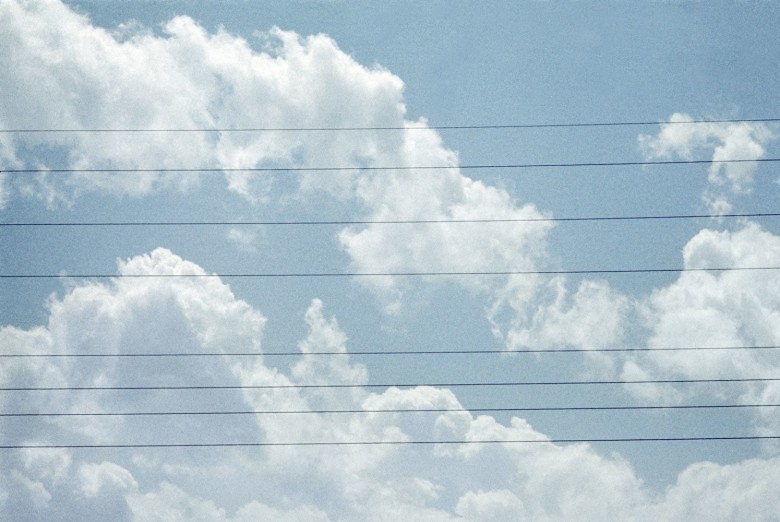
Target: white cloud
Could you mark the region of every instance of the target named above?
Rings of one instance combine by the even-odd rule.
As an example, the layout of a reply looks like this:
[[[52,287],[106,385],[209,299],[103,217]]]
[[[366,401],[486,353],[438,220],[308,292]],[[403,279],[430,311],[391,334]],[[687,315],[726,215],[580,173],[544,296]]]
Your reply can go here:
[[[73,487],[81,494],[78,512],[102,516],[99,508],[124,510],[136,520],[177,520],[242,521],[268,515],[281,520],[392,520],[400,517],[418,520],[504,519],[514,513],[535,520],[653,519],[660,512],[665,519],[694,520],[682,508],[700,503],[694,477],[701,477],[710,495],[720,495],[720,506],[733,516],[773,513],[777,479],[771,473],[755,475],[751,491],[763,492],[750,504],[743,501],[748,472],[776,466],[773,460],[756,460],[733,466],[693,465],[666,495],[654,500],[625,460],[616,455],[602,456],[587,444],[557,445],[520,417],[504,425],[491,416],[453,412],[256,415],[255,420],[158,419],[139,425],[128,419],[88,429],[89,423],[37,423],[27,431],[3,433],[7,442],[110,441],[121,442],[227,440],[281,441],[461,440],[465,441],[531,439],[540,442],[480,445],[286,447],[224,450],[203,449],[196,460],[186,451],[118,453],[95,463],[93,453],[31,450],[3,455],[15,473],[12,481],[2,485],[9,498],[0,510],[36,500],[40,515],[71,512]],[[49,304],[49,325],[29,330],[0,329],[0,346],[21,349],[82,353],[97,350],[112,352],[153,351],[176,346],[186,351],[235,349],[239,346],[260,351],[264,317],[239,299],[217,278],[132,279],[77,284]],[[304,316],[310,332],[298,345],[302,355],[287,369],[270,366],[261,358],[158,365],[71,365],[67,359],[50,360],[42,374],[30,373],[39,367],[3,365],[2,386],[23,377],[28,384],[51,384],[49,377],[64,385],[130,383],[301,384],[325,381],[360,385],[369,382],[366,369],[349,361],[345,334],[316,298]],[[176,406],[182,409],[299,409],[462,408],[452,390],[429,387],[372,391],[360,386],[327,396],[317,389],[246,390],[211,401],[206,394],[190,401],[179,395]],[[170,396],[105,393],[50,396],[26,405],[27,411],[98,411],[170,409]],[[120,274],[206,274],[202,268],[162,249],[119,263]],[[729,236],[712,236],[710,243],[740,243],[740,232]],[[607,296],[599,285],[582,289],[583,295]],[[744,235],[767,242],[763,230],[745,230]],[[699,248],[690,247],[688,256],[694,260]]]
[[[619,342],[623,336],[625,325],[625,317],[630,307],[629,299],[610,288],[606,282],[587,280],[582,282],[575,293],[570,296],[566,288],[566,278],[558,276],[549,280],[544,286],[540,286],[539,292],[545,296],[533,301],[536,306],[532,308],[523,301],[517,302],[498,300],[496,307],[501,305],[511,307],[515,315],[506,333],[506,342],[509,350],[527,350],[572,347],[588,350],[604,348]],[[495,308],[493,314],[499,311]]]
[[[685,272],[670,286],[655,291],[646,304],[645,318],[651,333],[648,343],[649,348],[684,346],[768,346],[780,344],[780,300],[775,289],[780,287],[780,274],[773,270],[760,271]],[[625,368],[625,374],[655,377],[716,378],[774,376],[780,371],[780,360],[773,351],[749,350],[737,351],[673,352],[650,352],[643,356],[634,358]],[[733,232],[704,229],[688,242],[683,251],[683,267],[688,268],[779,266],[780,262],[780,238],[762,229],[756,224],[750,223]],[[705,393],[744,402],[759,400],[766,385],[697,388]],[[679,390],[668,400],[680,400]]]
[[[6,73],[0,80],[2,92],[21,103],[5,104],[0,108],[0,126],[7,128],[82,129],[165,128],[169,129],[265,127],[402,126],[405,112],[401,80],[380,67],[365,68],[341,51],[325,34],[305,38],[276,28],[259,36],[266,42],[263,50],[254,50],[246,40],[220,30],[212,35],[187,16],[176,17],[163,26],[160,35],[127,25],[114,32],[93,26],[88,19],[59,2],[8,2],[0,4],[0,65]],[[0,151],[4,163],[14,158],[30,167],[111,168],[213,168],[343,166],[364,166],[381,159],[395,159],[402,141],[399,133],[268,132],[229,133],[101,133],[17,134],[4,136]],[[185,190],[198,183],[200,173],[145,172],[141,173],[54,173],[15,179],[23,193],[35,194],[53,204],[72,201],[80,195],[97,191],[121,195],[139,196],[163,189]],[[265,174],[226,173],[229,189],[255,202],[266,201],[273,178]],[[354,175],[316,174],[303,180],[306,187],[325,187],[335,195],[350,189]],[[42,147],[51,151],[49,160],[41,156]]]
[[[406,272],[448,272],[533,270],[546,255],[546,238],[552,226],[550,222],[519,222],[515,223],[443,223],[388,226],[380,224],[349,228],[340,233],[339,240],[351,259],[355,271],[381,273]],[[358,198],[368,210],[370,220],[457,220],[480,219],[536,219],[546,217],[532,205],[519,205],[504,191],[466,177],[455,168],[449,170],[421,171],[406,171],[361,179],[357,192]],[[431,137],[432,144],[420,146],[432,132],[418,131],[412,134],[408,131],[408,146],[413,152],[409,159],[417,165],[455,165],[455,157]],[[396,278],[361,278],[365,283],[379,290],[390,310],[397,310],[401,301],[402,291],[411,288]],[[453,277],[443,278],[471,290],[483,292],[505,284],[506,277]]]
[[[70,470],[72,459],[69,453],[61,449],[45,449],[43,450],[23,450],[21,453],[22,460],[26,471],[39,478],[55,483],[60,482],[66,477]]]
[[[256,502],[251,502],[238,511],[235,518],[236,522],[242,521],[247,522],[262,520],[272,520],[280,522],[326,522],[331,519],[322,511],[314,507],[304,506],[297,506],[286,509],[275,508]]]
[[[346,334],[315,298],[304,315],[309,331],[298,347],[302,354],[287,369],[260,357],[265,316],[238,298],[216,277],[192,278],[120,278],[104,283],[78,283],[50,302],[48,325],[28,330],[0,328],[0,347],[34,353],[205,351],[255,351],[257,358],[195,360],[123,360],[11,359],[0,367],[2,386],[188,383],[253,386],[340,383],[357,386],[330,393],[314,388],[246,389],[218,396],[116,393],[41,393],[26,401],[5,393],[0,399],[8,411],[104,412],[121,410],[206,409],[302,410],[301,414],[261,414],[228,420],[197,416],[142,421],[126,418],[34,419],[2,434],[7,442],[292,441],[536,440],[530,444],[290,447],[203,451],[196,459],[186,451],[115,453],[94,463],[93,454],[28,451],[2,455],[12,476],[1,478],[4,517],[29,500],[47,515],[69,513],[74,490],[93,508],[119,498],[136,520],[401,520],[514,519],[551,520],[658,519],[769,518],[776,512],[777,461],[756,459],[731,466],[697,463],[681,474],[675,487],[655,498],[620,455],[603,456],[588,444],[556,445],[521,417],[503,424],[491,416],[463,412],[361,413],[360,408],[462,408],[452,390],[428,387],[371,391],[366,368],[349,360]],[[448,169],[299,174],[301,197],[328,195],[360,204],[368,219],[536,219],[548,214],[513,200],[507,192],[461,175],[458,157],[424,121],[406,121],[402,81],[384,69],[362,67],[323,34],[304,38],[275,28],[266,34],[263,51],[223,31],[210,34],[187,16],[170,20],[159,35],[139,29],[102,30],[58,2],[0,3],[0,89],[24,103],[0,107],[3,128],[234,127],[402,126],[422,128],[370,133],[309,133],[137,134],[20,135],[0,143],[2,164],[73,168],[210,166],[214,168],[344,166],[444,166]],[[651,331],[650,346],[711,342],[778,343],[777,282],[773,272],[739,272],[714,275],[688,273],[638,306],[600,281],[586,281],[570,292],[564,279],[533,276],[440,279],[490,297],[489,318],[511,348],[573,346],[587,348],[611,346],[624,336],[626,315],[639,306]],[[358,271],[533,270],[545,263],[550,222],[518,223],[373,225],[349,227],[338,234],[339,243]],[[701,149],[716,158],[761,157],[771,136],[762,126],[663,126],[659,136],[640,139],[649,157],[691,157]],[[199,175],[151,172],[134,175],[42,174],[12,187],[55,204],[92,192],[139,196],[163,189],[185,190],[197,184]],[[734,233],[703,231],[685,247],[686,266],[778,262],[777,237],[750,225]],[[778,367],[771,354],[749,352],[735,357],[637,357],[622,361],[624,375],[717,375]],[[119,263],[120,275],[207,275],[206,271],[163,248]],[[712,166],[707,200],[721,211],[729,207],[731,194],[749,191],[754,165]],[[228,189],[255,203],[266,201],[273,187],[273,175],[227,173]],[[362,280],[392,312],[414,288],[404,280],[388,277]],[[741,388],[737,400],[778,401],[780,388]],[[694,512],[704,493],[719,513]],[[252,248],[255,239],[231,232],[227,238]],[[316,413],[326,407],[357,410],[347,414]],[[769,430],[775,421],[767,413],[757,427]],[[46,160],[29,155],[37,147],[49,151]],[[0,204],[9,197],[8,183],[0,191]]]
[[[465,519],[476,521],[480,520],[503,521],[515,521],[529,519],[524,504],[515,494],[507,490],[498,490],[485,492],[481,491],[476,492],[470,491],[460,498],[456,507],[456,512]]]
[[[181,489],[169,483],[163,483],[158,491],[141,494],[128,495],[127,500],[135,520],[147,522],[161,522],[165,521],[178,522],[190,521],[197,522],[217,522],[226,521],[225,511],[215,506],[213,502],[191,496]]]
[[[262,49],[255,49],[245,40],[222,31],[211,34],[188,17],[177,17],[166,23],[159,34],[129,27],[113,32],[93,26],[88,19],[57,2],[29,4],[14,1],[2,4],[0,66],[10,72],[0,80],[0,87],[25,102],[1,107],[0,124],[8,128],[40,127],[86,129],[92,128],[305,127],[407,127],[399,131],[345,132],[133,133],[19,134],[6,147],[24,166],[89,168],[222,167],[313,167],[452,166],[446,170],[346,172],[306,172],[299,176],[303,196],[326,194],[359,202],[370,219],[409,219],[538,218],[544,215],[533,206],[518,204],[505,192],[461,175],[456,152],[445,148],[438,133],[428,128],[425,120],[406,121],[402,81],[382,67],[362,67],[325,35],[304,37],[275,28],[261,36]],[[550,223],[527,223],[449,224],[353,227],[342,231],[337,238],[357,271],[485,270],[532,270],[543,256]],[[52,204],[95,191],[138,196],[169,188],[186,189],[198,182],[199,173],[146,172],[129,174],[53,173],[14,179],[21,193],[36,195]],[[254,202],[268,200],[273,174],[227,172],[228,188]],[[360,279],[376,291],[389,311],[398,311],[408,287],[393,278]],[[456,278],[457,283],[473,290],[488,291],[504,284],[500,279]],[[235,229],[229,232],[229,239],[250,250],[255,244],[250,236]],[[52,149],[51,159],[24,156],[32,146]]]
[[[227,238],[236,245],[239,249],[249,253],[257,253],[257,235],[254,231],[232,227],[227,231]]]
[[[765,124],[748,122],[734,123],[708,123],[686,124],[694,119],[687,114],[673,113],[668,124],[661,124],[661,129],[657,135],[639,135],[640,147],[648,159],[664,158],[701,159],[700,152],[711,154],[712,161],[735,160],[754,160],[764,157],[766,145],[777,137]],[[732,209],[731,196],[745,194],[751,191],[754,173],[757,167],[756,162],[742,163],[712,163],[709,169],[709,185],[702,197],[714,215],[728,212]]]
[[[0,173],[0,210],[5,208],[10,198],[11,190],[8,181],[8,175],[4,173]]]
[[[729,521],[737,519],[759,521],[767,521],[776,520],[780,511],[780,458],[766,460],[754,459],[731,465],[722,466],[708,462],[693,465],[680,474],[677,484],[668,490],[665,501],[655,508],[647,510],[646,520],[696,520]]]
[[[81,485],[80,486],[82,493],[89,498],[95,497],[100,493],[102,489],[107,487],[119,489],[124,492],[132,492],[137,489],[138,484],[129,471],[122,467],[110,462],[103,462],[99,464],[91,463],[85,463],[80,466],[78,473]]]
[[[11,471],[11,476],[13,480],[22,485],[27,491],[32,501],[32,504],[38,509],[43,508],[51,501],[52,497],[51,493],[46,488],[42,482],[33,480],[17,470],[15,469]]]

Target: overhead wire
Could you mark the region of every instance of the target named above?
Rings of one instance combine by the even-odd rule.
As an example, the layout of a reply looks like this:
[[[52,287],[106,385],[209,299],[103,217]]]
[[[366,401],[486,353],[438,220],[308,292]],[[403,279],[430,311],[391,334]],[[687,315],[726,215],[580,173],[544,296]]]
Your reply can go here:
[[[581,269],[559,270],[503,270],[419,271],[375,272],[275,272],[235,273],[176,273],[108,274],[104,273],[16,274],[0,274],[0,279],[58,279],[62,278],[75,279],[142,279],[235,278],[332,278],[355,277],[394,277],[487,276],[536,275],[637,274],[703,272],[775,271],[780,270],[780,266],[752,266],[750,267],[700,267],[654,268]]]
[[[381,166],[324,166],[294,167],[187,167],[175,168],[166,167],[148,168],[22,168],[0,169],[0,173],[12,174],[53,173],[178,173],[265,172],[337,172],[388,171],[443,170],[457,169],[464,170],[520,169],[569,168],[594,167],[647,166],[714,164],[762,163],[780,162],[780,158],[771,158],[735,159],[699,159],[587,162],[539,163],[472,164],[460,165]]]
[[[259,221],[140,221],[44,222],[0,222],[0,227],[156,227],[179,226],[340,226],[363,225],[405,225],[409,224],[512,223],[557,222],[637,221],[670,220],[739,218],[780,217],[780,212],[754,212],[750,213],[701,214],[632,215],[624,216],[590,216],[507,218],[434,219],[360,220],[304,220],[276,221],[265,220]]]
[[[297,389],[346,389],[369,388],[405,388],[428,387],[456,388],[461,387],[513,387],[536,386],[577,386],[665,384],[719,383],[780,382],[780,377],[751,377],[749,378],[695,378],[663,379],[613,380],[596,380],[574,381],[570,380],[548,381],[500,381],[460,382],[376,383],[278,384],[261,384],[249,385],[245,384],[227,385],[172,385],[66,386],[34,386],[28,387],[8,386],[0,387],[0,391],[7,392],[54,391],[173,391],[196,390],[262,390]]]
[[[704,404],[682,405],[640,405],[618,406],[557,406],[535,407],[485,407],[463,408],[436,408],[342,409],[298,410],[232,410],[210,411],[163,411],[129,412],[32,412],[0,413],[0,417],[15,417],[19,418],[38,417],[134,417],[157,416],[236,416],[259,415],[294,414],[364,414],[387,413],[457,413],[480,412],[486,413],[513,412],[614,411],[674,410],[767,408],[780,407],[780,404]]]
[[[249,352],[134,352],[107,353],[103,352],[91,353],[0,353],[0,358],[156,358],[179,357],[216,357],[245,356],[258,357],[291,356],[305,357],[314,356],[399,356],[422,355],[526,355],[543,353],[548,354],[605,353],[703,351],[712,351],[771,350],[780,349],[780,345],[754,345],[750,346],[718,346],[710,347],[702,346],[670,347],[600,348],[585,349],[569,348],[560,348],[521,350],[486,349],[462,350],[395,350],[352,351],[348,352],[332,351],[303,352],[299,351],[277,352],[272,351],[268,352],[253,351]]]
[[[292,442],[119,444],[1,445],[0,449],[66,448],[168,448],[282,446],[425,445],[448,444],[627,442],[724,441],[780,439],[780,435],[751,436],[635,437],[592,439],[582,438],[493,440],[315,441]],[[636,166],[758,162],[779,162],[780,158],[760,158],[756,159],[610,162],[536,163],[427,166],[315,167],[202,168],[108,169],[0,169],[3,173],[45,173],[240,172],[349,171],[427,170],[450,169],[514,169]],[[246,386],[157,386],[0,388],[0,391],[154,390],[263,389],[296,388],[368,388],[432,386],[443,387],[502,386],[539,386],[689,383],[713,383],[779,381],[779,377],[741,378],[600,381],[548,381],[375,384],[262,385]],[[752,122],[775,123],[779,118],[734,120],[701,120],[674,122],[611,122],[501,125],[455,125],[412,127],[362,127],[158,129],[0,129],[0,133],[127,132],[247,132],[270,131],[346,131],[484,129],[558,128]],[[780,212],[724,215],[608,216],[557,218],[445,220],[237,222],[158,222],[32,223],[0,223],[0,226],[130,226],[259,225],[331,225],[519,222],[544,221],[599,221],[779,216]],[[136,274],[36,275],[2,274],[0,278],[52,278],[56,277],[91,278],[148,277],[308,277],[480,275],[637,273],[672,272],[715,272],[745,270],[776,270],[780,267],[733,267],[729,268],[625,269],[540,271],[357,273],[269,273],[247,274]],[[503,411],[553,411],[687,409],[773,407],[778,404],[722,405],[627,406],[588,406],[395,410],[319,410],[318,413],[382,413],[472,411],[496,412]],[[313,413],[308,411],[276,411],[171,412],[138,412],[0,413],[1,417],[87,416],[227,415]],[[135,357],[162,357],[216,355],[294,355],[287,353],[196,354],[192,353],[144,354],[0,354],[0,357],[105,357],[112,356]],[[504,351],[428,351],[358,352],[337,355],[384,355],[403,354],[508,353]],[[653,349],[658,351],[687,350],[772,349],[778,346],[755,346],[751,347],[688,347]],[[650,351],[651,349],[629,349],[581,350],[537,350],[521,353],[558,352],[566,353],[596,351]]]
[[[662,442],[743,441],[780,440],[780,435],[755,435],[745,436],[737,435],[735,436],[690,436],[668,437],[625,437],[603,438],[555,438],[511,439],[459,440],[386,440],[356,441],[306,441],[284,442],[229,442],[195,443],[145,443],[63,444],[8,444],[0,445],[0,450],[15,449],[127,449],[160,448],[206,448],[255,447],[358,446],[449,445],[496,444],[532,444],[537,443],[558,444],[581,443],[629,443]]]
[[[646,120],[599,122],[524,123],[512,124],[415,125],[389,126],[351,126],[311,127],[228,127],[176,128],[63,128],[59,129],[47,128],[30,128],[0,129],[0,134],[27,133],[146,133],[167,132],[176,133],[279,132],[313,132],[370,131],[421,130],[487,130],[520,129],[571,128],[672,125],[676,126],[687,125],[737,123],[780,123],[780,118],[734,118],[732,119],[695,119],[679,121]]]

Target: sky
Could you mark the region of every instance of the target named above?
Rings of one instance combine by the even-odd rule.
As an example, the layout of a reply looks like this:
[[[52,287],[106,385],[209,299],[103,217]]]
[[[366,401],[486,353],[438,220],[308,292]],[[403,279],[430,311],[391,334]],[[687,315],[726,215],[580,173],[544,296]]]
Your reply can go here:
[[[0,518],[11,520],[379,521],[552,520],[778,520],[780,512],[780,270],[778,74],[780,9],[772,2],[351,2],[319,0],[276,2],[0,0],[0,397]]]

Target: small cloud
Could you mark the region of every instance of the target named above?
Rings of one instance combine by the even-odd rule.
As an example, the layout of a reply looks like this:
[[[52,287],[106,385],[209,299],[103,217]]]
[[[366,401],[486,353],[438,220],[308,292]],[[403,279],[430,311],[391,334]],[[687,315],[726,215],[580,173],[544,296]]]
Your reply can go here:
[[[728,200],[729,196],[748,194],[752,191],[753,176],[758,164],[753,161],[725,163],[730,160],[757,160],[765,156],[765,146],[776,139],[777,135],[765,124],[752,122],[694,123],[694,119],[687,114],[675,113],[670,117],[669,122],[660,124],[660,131],[655,135],[640,135],[637,140],[646,159],[667,159],[680,158],[686,160],[699,159],[701,153],[711,155],[712,162],[709,167],[708,186],[702,197],[712,213],[718,215],[731,210],[732,206]]]
[[[237,228],[230,228],[227,234],[227,238],[237,246],[242,251],[250,253],[257,253],[257,234],[253,231]]]

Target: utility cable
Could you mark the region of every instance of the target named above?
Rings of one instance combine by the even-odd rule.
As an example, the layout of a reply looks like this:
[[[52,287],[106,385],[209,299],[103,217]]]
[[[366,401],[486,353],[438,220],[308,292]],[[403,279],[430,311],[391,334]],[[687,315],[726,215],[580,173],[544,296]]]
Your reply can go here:
[[[780,271],[780,266],[754,266],[747,267],[662,268],[612,269],[537,270],[462,271],[421,271],[387,272],[277,272],[251,273],[193,273],[131,274],[81,273],[71,274],[64,273],[56,274],[0,274],[0,279],[57,279],[61,278],[104,279],[160,279],[183,278],[320,278],[363,277],[414,277],[463,276],[499,276],[522,275],[573,275],[618,274],[674,273],[693,272],[727,272],[750,271]]]
[[[624,443],[663,442],[739,441],[780,440],[780,435],[754,435],[752,436],[710,436],[668,437],[629,437],[607,438],[541,438],[527,439],[455,440],[385,440],[363,441],[310,441],[288,442],[225,442],[203,443],[152,443],[104,444],[10,444],[0,445],[0,449],[131,449],[156,448],[211,448],[256,447],[353,446],[414,445],[455,445],[478,444],[524,444],[541,443],[556,444],[579,443]]]
[[[747,350],[771,350],[780,349],[780,345],[762,345],[758,346],[731,346],[709,347],[693,346],[683,347],[633,348],[612,348],[578,349],[574,348],[518,350],[510,351],[502,349],[470,350],[409,350],[387,351],[383,350],[342,352],[336,351],[308,352],[293,351],[285,352],[181,352],[91,353],[0,353],[0,358],[157,358],[180,357],[216,357],[245,356],[254,357],[295,356],[299,357],[318,356],[405,356],[428,355],[489,355],[493,354],[510,355],[520,355],[545,353],[562,354],[585,353],[626,352],[653,352]]]
[[[265,221],[109,221],[87,222],[32,222],[0,223],[0,227],[155,227],[178,226],[340,226],[365,225],[445,224],[476,223],[517,223],[550,222],[586,222],[609,221],[635,221],[737,218],[779,217],[780,212],[758,212],[754,213],[696,214],[609,216],[559,217],[508,218],[439,219],[381,220],[319,220]]]
[[[214,167],[171,168],[34,168],[0,169],[0,173],[18,174],[24,173],[184,173],[259,172],[327,172],[338,171],[347,172],[370,171],[446,170],[450,169],[471,170],[506,169],[567,168],[669,165],[722,164],[751,163],[769,163],[780,162],[780,158],[758,158],[754,159],[721,159],[626,161],[604,162],[537,163],[485,164],[453,165],[401,166],[325,166],[303,167],[258,167],[226,168]]]
[[[26,133],[150,133],[170,132],[174,133],[255,132],[311,132],[370,131],[419,130],[485,130],[518,129],[571,128],[671,125],[726,124],[733,123],[773,123],[780,122],[780,118],[754,118],[750,119],[704,119],[681,121],[646,121],[598,122],[574,122],[523,124],[476,124],[454,125],[440,125],[368,126],[316,127],[244,127],[240,128],[218,127],[188,128],[122,128],[118,129],[104,128],[93,128],[47,129],[39,128],[17,129],[0,129],[1,134]]]
[[[544,412],[623,411],[668,410],[720,409],[763,408],[780,407],[780,404],[702,404],[698,405],[651,405],[629,406],[572,406],[550,407],[512,407],[446,408],[390,409],[340,409],[318,410],[265,410],[261,411],[249,410],[203,411],[168,411],[146,412],[57,412],[0,413],[0,417],[132,417],[155,416],[213,416],[299,414],[364,414],[387,413],[453,413],[482,412],[487,413],[510,412]]]
[[[716,378],[694,379],[661,379],[586,381],[512,381],[488,382],[410,383],[356,384],[340,383],[318,384],[271,384],[249,385],[176,385],[100,386],[0,387],[0,391],[145,391],[204,390],[237,390],[260,389],[270,390],[289,389],[341,389],[374,388],[457,387],[499,387],[609,385],[658,384],[713,383],[780,382],[780,377],[757,377],[755,378]]]

